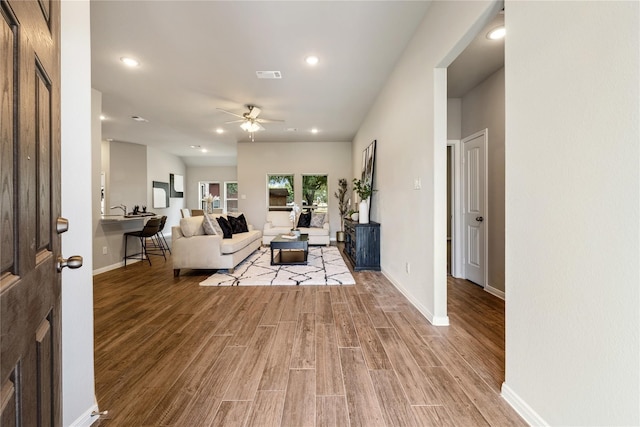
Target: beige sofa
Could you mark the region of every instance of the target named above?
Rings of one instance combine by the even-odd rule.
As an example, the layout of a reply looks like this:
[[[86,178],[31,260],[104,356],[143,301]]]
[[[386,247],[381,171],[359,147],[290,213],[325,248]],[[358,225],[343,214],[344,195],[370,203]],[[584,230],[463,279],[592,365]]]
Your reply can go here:
[[[262,244],[269,245],[272,239],[279,234],[285,234],[290,232],[293,224],[289,218],[289,211],[269,211],[267,214],[267,219],[262,232]],[[312,245],[325,245],[329,246],[330,242],[330,233],[329,216],[326,212],[322,228],[310,227],[300,227],[298,228],[302,234],[309,234],[308,244]]]
[[[203,216],[182,218],[179,226],[172,227],[172,256],[174,272],[174,276],[178,277],[182,268],[199,269],[228,269],[231,273],[239,263],[261,246],[261,240],[262,234],[260,230],[254,230],[252,225],[248,225],[249,231],[241,233],[233,234],[231,239],[225,239],[220,235],[206,235],[203,226]]]

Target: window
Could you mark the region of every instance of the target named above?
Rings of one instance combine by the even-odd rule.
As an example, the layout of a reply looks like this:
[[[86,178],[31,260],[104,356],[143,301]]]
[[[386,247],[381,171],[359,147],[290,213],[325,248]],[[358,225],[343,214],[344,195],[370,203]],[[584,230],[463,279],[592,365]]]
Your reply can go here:
[[[224,203],[225,203],[224,212],[238,212],[238,186],[237,181],[228,181],[224,183],[224,194],[225,192]]]
[[[267,175],[268,206],[270,211],[285,210],[289,210],[288,203],[292,203],[294,200],[294,179],[293,175]]]
[[[328,208],[328,188],[327,184],[328,180],[328,175],[302,175],[302,208],[313,209],[320,212],[327,212]]]

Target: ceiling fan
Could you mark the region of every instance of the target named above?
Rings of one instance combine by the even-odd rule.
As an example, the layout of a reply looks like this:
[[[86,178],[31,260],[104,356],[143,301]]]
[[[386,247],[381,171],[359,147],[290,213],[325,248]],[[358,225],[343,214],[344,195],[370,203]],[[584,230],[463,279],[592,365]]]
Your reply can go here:
[[[253,133],[265,129],[260,123],[283,122],[285,120],[257,118],[261,114],[261,109],[253,105],[246,105],[249,111],[242,114],[242,115],[219,108],[216,109],[239,118],[239,120],[236,120],[225,122],[225,124],[236,123],[241,123],[240,127],[244,130],[250,133],[251,141],[255,140]]]

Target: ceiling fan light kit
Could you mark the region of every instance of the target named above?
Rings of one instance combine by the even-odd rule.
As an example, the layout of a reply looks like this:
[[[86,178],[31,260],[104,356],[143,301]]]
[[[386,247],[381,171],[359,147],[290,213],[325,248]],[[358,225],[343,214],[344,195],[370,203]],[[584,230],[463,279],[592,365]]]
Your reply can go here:
[[[240,126],[242,129],[246,131],[251,133],[259,131],[264,129],[259,123],[252,121],[244,121]]]

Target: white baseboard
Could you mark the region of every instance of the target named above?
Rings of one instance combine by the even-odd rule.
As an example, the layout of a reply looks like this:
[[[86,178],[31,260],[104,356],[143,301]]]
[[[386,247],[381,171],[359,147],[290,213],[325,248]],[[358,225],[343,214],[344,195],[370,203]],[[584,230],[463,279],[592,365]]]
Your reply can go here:
[[[487,292],[503,300],[505,300],[505,292],[496,288],[489,286],[491,285],[486,285],[484,289]]]
[[[98,411],[98,406],[96,403],[78,418],[70,424],[70,427],[89,427],[99,419],[99,416],[92,416],[92,412],[93,413]]]
[[[550,425],[538,414],[523,400],[505,383],[503,383],[501,389],[501,395],[510,406],[531,426],[538,426],[545,427]]]
[[[397,282],[382,268],[382,273],[393,285],[397,289],[406,297],[409,301],[430,323],[435,326],[449,326],[449,320],[448,316],[434,316],[427,308],[423,306],[408,293],[404,287]]]
[[[124,266],[124,261],[120,261],[120,262],[94,270],[92,274],[95,276],[95,275],[110,271]],[[129,259],[126,264],[134,264],[132,263],[140,262],[140,259]]]

